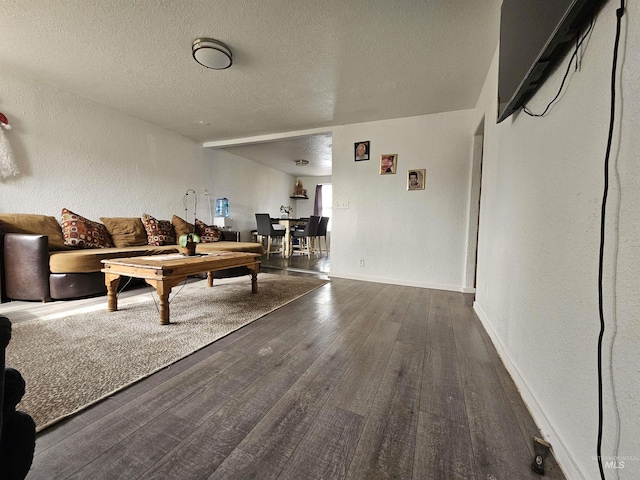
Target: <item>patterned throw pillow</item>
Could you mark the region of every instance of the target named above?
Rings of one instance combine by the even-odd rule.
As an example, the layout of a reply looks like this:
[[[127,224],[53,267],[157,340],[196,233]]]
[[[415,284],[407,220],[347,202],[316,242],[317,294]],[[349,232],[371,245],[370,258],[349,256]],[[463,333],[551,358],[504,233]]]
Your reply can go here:
[[[62,212],[62,221],[61,223],[65,246],[85,248],[104,248],[113,247],[112,240],[106,228],[103,224],[89,220],[63,207]]]
[[[170,221],[166,220],[159,220],[147,214],[143,214],[142,219],[146,232],[147,232],[148,244],[153,246],[172,245],[176,245],[176,239],[173,227]]]
[[[222,232],[219,227],[206,225],[205,223],[195,218],[196,233],[200,236],[200,241],[203,243],[210,243],[220,241],[222,238]]]

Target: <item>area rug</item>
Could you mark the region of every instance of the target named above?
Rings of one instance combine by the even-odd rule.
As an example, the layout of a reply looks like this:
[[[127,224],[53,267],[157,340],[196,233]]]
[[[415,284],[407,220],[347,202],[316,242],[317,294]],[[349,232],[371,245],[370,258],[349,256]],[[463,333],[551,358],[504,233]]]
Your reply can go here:
[[[258,277],[258,294],[251,294],[251,283],[248,276],[216,281],[213,288],[208,288],[205,280],[174,287],[170,300],[170,325],[160,326],[156,292],[150,292],[118,301],[118,312],[107,312],[105,303],[67,316],[57,315],[18,323],[13,326],[12,337],[7,350],[7,365],[19,369],[27,382],[27,391],[18,409],[29,413],[35,420],[38,431],[89,406],[139,380],[165,367],[323,285],[326,281],[314,278],[260,273]]]

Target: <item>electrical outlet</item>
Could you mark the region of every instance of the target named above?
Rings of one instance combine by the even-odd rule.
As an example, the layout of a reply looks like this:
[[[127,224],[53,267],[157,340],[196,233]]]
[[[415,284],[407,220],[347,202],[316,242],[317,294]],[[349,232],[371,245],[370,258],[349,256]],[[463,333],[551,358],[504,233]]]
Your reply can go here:
[[[209,195],[208,191],[206,188],[204,191],[204,195],[207,196]]]
[[[551,445],[547,441],[543,439],[538,437],[534,437],[534,458],[531,465],[531,469],[535,472],[541,475],[545,475],[545,465],[546,459],[551,449]]]
[[[359,267],[364,267],[365,265],[365,260],[362,258],[360,258],[359,261]]]
[[[340,202],[336,202],[335,208],[338,209],[348,209],[349,207],[349,202],[347,201],[344,201]]]

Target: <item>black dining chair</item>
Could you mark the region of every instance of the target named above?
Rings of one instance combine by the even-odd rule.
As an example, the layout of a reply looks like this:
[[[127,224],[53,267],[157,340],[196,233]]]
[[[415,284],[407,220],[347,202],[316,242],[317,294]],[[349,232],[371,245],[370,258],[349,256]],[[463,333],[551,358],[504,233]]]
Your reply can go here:
[[[293,237],[299,239],[300,244],[299,247],[301,253],[306,253],[310,257],[312,245],[313,240],[317,235],[318,226],[320,221],[320,216],[311,216],[304,229],[294,231],[292,234]]]
[[[277,244],[279,239],[279,250],[272,253],[283,253],[284,245],[283,241],[285,234],[285,230],[277,230],[273,228],[270,215],[268,214],[261,214],[257,213],[255,214],[257,225],[257,233],[259,236],[267,238],[267,259],[269,259],[273,243]]]
[[[322,216],[319,223],[316,237],[318,242],[318,246],[321,256],[322,254],[322,238],[324,238],[325,245],[325,249],[328,257],[327,229],[328,223],[330,217],[326,217]]]

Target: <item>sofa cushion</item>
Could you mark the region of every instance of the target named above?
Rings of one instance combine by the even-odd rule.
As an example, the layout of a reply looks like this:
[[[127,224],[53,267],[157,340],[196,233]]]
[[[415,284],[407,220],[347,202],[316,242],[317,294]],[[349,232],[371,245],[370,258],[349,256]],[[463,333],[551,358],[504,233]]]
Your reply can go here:
[[[35,214],[16,214],[6,213],[0,215],[0,232],[5,233],[16,233],[44,235],[48,237],[48,246],[50,251],[65,250],[70,249],[65,244],[60,225],[55,217]]]
[[[153,246],[172,245],[176,244],[175,232],[170,221],[166,220],[159,220],[145,213],[142,217],[142,221],[144,225],[147,235],[148,244]]]
[[[70,247],[93,248],[108,248],[114,246],[105,225],[90,220],[63,207],[62,212],[62,219],[61,226],[65,245]]]
[[[171,222],[174,228],[177,241],[180,237],[180,236],[195,232],[195,227],[194,225],[175,215],[173,215]]]
[[[82,249],[60,252],[51,252],[49,258],[49,266],[51,273],[59,274],[66,273],[84,273],[99,272],[104,267],[101,261],[109,259],[153,255],[157,254],[178,253],[178,246],[162,246],[158,247],[154,246],[145,245],[143,246],[137,246],[117,248],[89,249]]]
[[[200,237],[200,243],[208,243],[217,242],[221,240],[223,235],[221,229],[216,226],[210,226],[199,220],[195,219],[196,232]]]
[[[99,272],[103,267],[101,260],[171,253],[178,253],[177,245],[153,246],[142,246],[119,248],[89,249],[80,249],[69,251],[51,253],[49,259],[49,265],[51,273],[61,274],[68,273],[84,273]],[[226,241],[212,243],[198,244],[196,251],[200,253],[213,253],[221,251],[248,252],[262,255],[264,249],[262,245],[257,243]]]
[[[104,223],[111,237],[115,247],[126,247],[147,245],[147,234],[141,219],[137,217],[100,217],[100,221]]]

